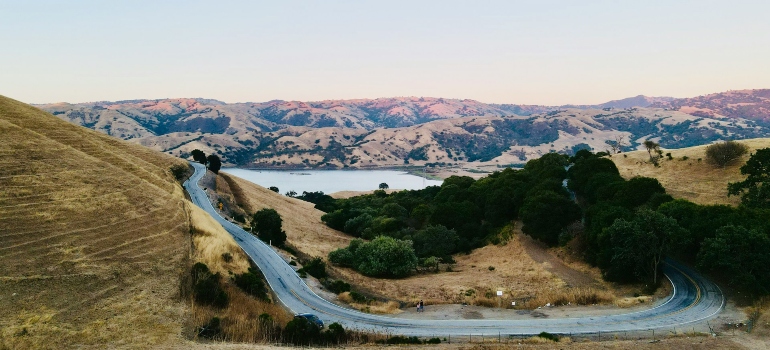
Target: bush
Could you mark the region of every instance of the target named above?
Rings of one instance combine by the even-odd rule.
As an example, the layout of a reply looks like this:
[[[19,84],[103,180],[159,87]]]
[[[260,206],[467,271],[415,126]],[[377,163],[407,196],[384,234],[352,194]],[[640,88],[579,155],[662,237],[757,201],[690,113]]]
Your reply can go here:
[[[540,332],[542,333],[538,334],[538,337],[557,342],[559,341],[559,337],[556,335],[546,332]]]
[[[748,152],[748,148],[746,145],[733,141],[724,141],[726,142],[712,144],[706,148],[706,161],[714,166],[724,167],[735,162]]]
[[[421,340],[415,336],[410,337],[402,336],[398,335],[400,336],[394,336],[389,338],[385,340],[378,340],[377,343],[383,344],[422,344]]]
[[[171,167],[170,170],[172,174],[175,178],[177,181],[181,181],[185,179],[189,171],[189,165],[185,164],[178,164]]]
[[[213,317],[209,322],[197,328],[197,332],[198,336],[209,339],[213,339],[221,334],[221,320],[217,317]]]
[[[344,267],[355,267],[355,261],[353,253],[347,248],[340,248],[329,253],[328,257],[330,262],[337,265]]]
[[[295,345],[299,345],[308,346],[318,342],[321,337],[321,333],[319,327],[305,318],[297,317],[290,321],[286,326],[283,333],[283,342]]]
[[[279,193],[279,188],[275,186],[270,186],[268,189],[276,193]]]
[[[205,305],[210,305],[216,307],[223,308],[228,305],[229,299],[226,293],[222,288],[220,284],[220,277],[219,273],[213,275],[205,264],[199,262],[194,265],[192,269],[193,292],[194,300],[199,303]]]
[[[247,273],[233,275],[233,282],[245,292],[253,296],[266,301],[269,300],[266,287],[258,271],[253,268],[249,268]]]
[[[303,270],[307,272],[310,275],[319,279],[324,278],[328,276],[325,267],[325,262],[319,257],[314,257],[303,265]]]
[[[328,281],[327,279],[326,287],[332,292],[336,294],[344,293],[345,292],[349,292],[351,289],[351,285],[341,280]]]

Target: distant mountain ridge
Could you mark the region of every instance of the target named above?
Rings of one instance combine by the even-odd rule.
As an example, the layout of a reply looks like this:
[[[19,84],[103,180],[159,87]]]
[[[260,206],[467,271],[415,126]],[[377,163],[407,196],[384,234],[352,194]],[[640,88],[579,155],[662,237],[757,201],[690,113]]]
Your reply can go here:
[[[637,96],[596,105],[539,106],[535,105],[487,104],[473,100],[417,97],[314,101],[310,102],[277,100],[258,103],[226,103],[212,99],[192,98],[38,105],[60,118],[124,139],[128,139],[167,153],[185,157],[194,148],[221,155],[230,164],[266,167],[349,167],[451,164],[471,162],[501,165],[522,162],[552,151],[568,153],[580,148],[604,150],[619,139],[625,140],[625,150],[637,147],[647,138],[658,140],[665,147],[683,147],[709,143],[718,140],[770,136],[770,90],[744,90],[708,95],[690,99]]]

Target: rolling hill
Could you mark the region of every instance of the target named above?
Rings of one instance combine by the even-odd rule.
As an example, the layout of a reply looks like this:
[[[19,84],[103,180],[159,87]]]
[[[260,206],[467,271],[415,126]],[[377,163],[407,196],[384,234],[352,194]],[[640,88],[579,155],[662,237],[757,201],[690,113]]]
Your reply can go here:
[[[487,104],[471,100],[408,97],[353,100],[331,100],[315,102],[283,101],[226,104],[220,101],[203,99],[175,99],[40,105],[40,107],[63,119],[176,156],[187,157],[193,149],[219,154],[227,164],[257,167],[313,168],[378,167],[439,165],[502,166],[521,164],[551,151],[570,153],[582,147],[604,152],[620,140],[624,150],[636,150],[645,139],[657,140],[663,147],[676,148],[707,144],[717,140],[756,138],[770,135],[767,90],[747,90],[705,96],[693,99],[638,96],[597,105],[546,106]]]
[[[189,287],[185,287],[191,261],[204,261],[217,271],[241,271],[248,267],[231,237],[206,214],[187,201],[180,185],[170,171],[171,167],[187,168],[183,160],[65,122],[29,105],[0,96],[0,265],[0,348],[145,347],[169,347],[183,343],[190,330]],[[229,265],[212,261],[210,254],[218,260],[223,251],[233,251],[234,261]],[[197,249],[203,242],[212,246],[208,257]]]

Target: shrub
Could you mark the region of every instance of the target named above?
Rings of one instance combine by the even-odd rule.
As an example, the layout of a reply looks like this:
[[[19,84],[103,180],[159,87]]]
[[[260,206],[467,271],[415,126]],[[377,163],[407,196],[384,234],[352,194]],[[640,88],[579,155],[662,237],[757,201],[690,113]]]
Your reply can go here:
[[[421,340],[415,336],[410,337],[402,336],[398,335],[400,336],[394,336],[389,338],[385,340],[378,340],[377,343],[383,344],[422,344]]]
[[[340,248],[329,253],[328,257],[330,262],[336,265],[347,267],[353,267],[355,264],[354,256],[352,252],[347,248]]]
[[[221,255],[221,256],[223,260],[227,263],[228,263],[232,262],[233,258],[231,253],[227,252],[226,252]]]
[[[198,336],[204,338],[211,339],[215,338],[221,334],[221,320],[217,317],[213,317],[209,322],[197,328],[197,332]]]
[[[364,303],[368,301],[369,299],[364,295],[355,291],[350,291],[350,297],[355,301],[360,303]]]
[[[283,342],[298,345],[302,345],[307,346],[318,342],[321,337],[321,333],[319,327],[305,318],[297,317],[290,321],[286,326],[283,333]]]
[[[178,164],[171,167],[170,170],[172,174],[175,178],[178,181],[182,181],[186,176],[189,170],[189,166],[186,164]]]
[[[351,289],[351,285],[341,280],[335,280],[331,282],[327,281],[326,287],[332,292],[336,294],[344,293],[345,292],[349,292]]]
[[[326,263],[319,257],[314,257],[303,265],[303,270],[307,272],[310,275],[319,279],[327,277],[327,273],[325,269]]]
[[[269,301],[266,287],[260,276],[259,272],[253,268],[249,268],[247,273],[233,275],[233,282],[246,293],[263,300]]]
[[[276,193],[279,193],[279,188],[275,186],[270,186],[268,189]]]
[[[556,335],[546,332],[540,332],[542,333],[538,334],[538,337],[546,339],[552,341],[557,342],[559,341],[559,337]]]
[[[194,300],[199,303],[205,305],[209,305],[222,308],[227,306],[229,301],[227,294],[222,288],[220,284],[220,277],[219,273],[213,275],[205,264],[199,262],[194,265],[192,269],[193,292]]]
[[[706,161],[714,166],[724,167],[735,162],[748,152],[748,148],[746,145],[733,141],[724,141],[726,142],[716,143],[711,145],[706,148]]]

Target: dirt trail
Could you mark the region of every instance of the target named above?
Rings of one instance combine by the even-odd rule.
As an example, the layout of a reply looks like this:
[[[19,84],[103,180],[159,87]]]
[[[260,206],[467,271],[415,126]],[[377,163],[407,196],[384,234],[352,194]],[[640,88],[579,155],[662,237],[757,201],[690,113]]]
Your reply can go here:
[[[581,271],[575,269],[567,265],[560,259],[549,252],[544,244],[533,239],[529,235],[520,235],[522,245],[527,253],[533,260],[542,265],[550,272],[556,275],[566,282],[569,287],[596,287],[601,288],[602,284],[591,276]]]

